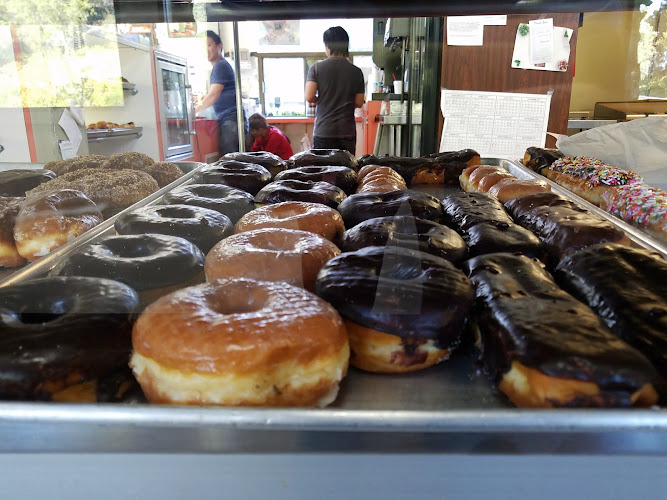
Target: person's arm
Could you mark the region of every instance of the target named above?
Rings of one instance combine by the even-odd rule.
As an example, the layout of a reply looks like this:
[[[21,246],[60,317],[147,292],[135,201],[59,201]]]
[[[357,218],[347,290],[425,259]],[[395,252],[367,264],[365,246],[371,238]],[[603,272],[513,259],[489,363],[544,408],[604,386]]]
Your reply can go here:
[[[204,97],[200,103],[195,107],[195,113],[197,113],[212,106],[217,100],[224,89],[224,85],[219,83],[213,83],[208,92]]]
[[[355,94],[355,108],[360,108],[363,106],[364,102],[364,97],[365,97],[363,93],[359,94]]]
[[[310,103],[318,103],[317,91],[318,87],[316,81],[307,81],[305,87],[305,100]]]

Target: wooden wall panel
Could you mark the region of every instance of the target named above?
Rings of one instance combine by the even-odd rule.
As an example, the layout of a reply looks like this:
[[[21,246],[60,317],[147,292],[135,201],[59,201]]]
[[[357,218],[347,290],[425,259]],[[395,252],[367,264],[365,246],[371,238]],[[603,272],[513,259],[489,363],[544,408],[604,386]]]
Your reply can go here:
[[[548,131],[566,134],[575,57],[579,17],[579,13],[565,13],[563,14],[517,15],[508,15],[506,26],[484,26],[484,46],[446,46],[447,35],[445,22],[443,41],[441,86],[449,89],[506,92],[543,93],[554,90],[551,103]],[[541,18],[553,18],[554,25],[573,29],[569,62],[567,72],[559,72],[516,69],[510,66],[518,24]],[[553,146],[554,140],[548,137],[546,145]],[[440,121],[439,138],[442,130],[442,115]]]

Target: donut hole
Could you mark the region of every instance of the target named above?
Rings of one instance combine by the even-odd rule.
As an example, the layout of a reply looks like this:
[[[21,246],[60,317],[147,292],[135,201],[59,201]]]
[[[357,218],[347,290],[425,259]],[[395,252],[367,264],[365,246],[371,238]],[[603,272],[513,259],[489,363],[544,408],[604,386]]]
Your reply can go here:
[[[229,189],[220,189],[225,187],[223,186],[219,186],[215,187],[211,186],[201,186],[197,187],[192,187],[189,191],[195,195],[204,198],[217,199],[228,194],[233,190]]]
[[[17,316],[19,321],[24,324],[45,324],[56,320],[66,314],[71,308],[69,301],[62,299],[57,299],[49,303],[40,303],[27,305],[18,312]]]
[[[243,314],[254,313],[264,308],[268,300],[268,294],[266,290],[257,288],[249,290],[247,293],[240,293],[217,295],[212,296],[209,301],[209,308],[215,312],[222,315]]]
[[[151,256],[157,250],[140,239],[137,238],[130,241],[120,239],[108,241],[105,246],[109,253],[120,258],[141,258]]]
[[[191,209],[183,207],[165,207],[156,210],[156,214],[160,217],[167,218],[184,219],[188,219],[196,217],[196,212]]]

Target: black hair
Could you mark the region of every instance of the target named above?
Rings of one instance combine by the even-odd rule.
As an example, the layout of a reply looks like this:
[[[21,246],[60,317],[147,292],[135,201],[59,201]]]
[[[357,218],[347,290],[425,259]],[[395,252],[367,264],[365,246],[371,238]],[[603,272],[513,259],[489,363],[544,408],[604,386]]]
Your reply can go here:
[[[214,32],[210,30],[206,30],[206,35],[207,37],[212,39],[216,45],[222,45],[222,41],[219,35]]]
[[[268,128],[268,123],[265,117],[262,114],[256,113],[252,115],[248,118],[249,126],[249,130],[257,130],[263,128]]]
[[[329,49],[332,55],[348,57],[349,55],[349,37],[347,32],[341,26],[335,26],[326,30],[323,35],[323,42]]]

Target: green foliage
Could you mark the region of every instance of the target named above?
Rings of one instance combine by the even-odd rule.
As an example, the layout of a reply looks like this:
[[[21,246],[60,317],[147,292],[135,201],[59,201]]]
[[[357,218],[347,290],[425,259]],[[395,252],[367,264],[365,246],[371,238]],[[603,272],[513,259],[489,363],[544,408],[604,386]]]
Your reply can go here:
[[[105,21],[113,12],[113,0],[3,0],[0,4],[0,24],[29,25],[98,25]]]

